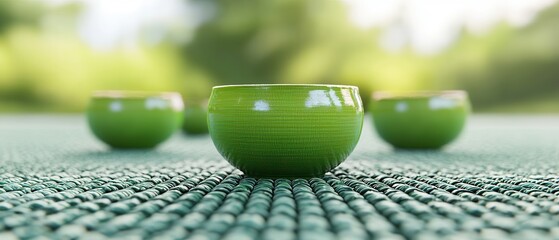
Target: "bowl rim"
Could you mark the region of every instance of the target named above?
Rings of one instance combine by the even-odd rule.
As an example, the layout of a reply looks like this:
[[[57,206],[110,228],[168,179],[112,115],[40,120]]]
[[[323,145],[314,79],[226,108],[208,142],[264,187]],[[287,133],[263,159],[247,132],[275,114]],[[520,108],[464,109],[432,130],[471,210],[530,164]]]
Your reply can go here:
[[[468,99],[468,92],[464,90],[439,90],[441,91],[433,90],[428,91],[376,91],[372,93],[372,98],[374,101],[389,100],[402,100],[417,99],[421,99],[435,97],[442,97],[460,99]]]
[[[320,87],[341,88],[345,88],[358,89],[358,87],[353,85],[348,85],[328,84],[235,84],[231,85],[222,85],[214,86],[213,89],[217,89],[238,88],[254,88],[287,87],[298,87],[305,88]]]
[[[182,98],[181,94],[177,92],[166,92],[148,91],[114,90],[99,90],[97,91],[93,91],[91,95],[93,99],[143,99],[156,97],[165,99]]]

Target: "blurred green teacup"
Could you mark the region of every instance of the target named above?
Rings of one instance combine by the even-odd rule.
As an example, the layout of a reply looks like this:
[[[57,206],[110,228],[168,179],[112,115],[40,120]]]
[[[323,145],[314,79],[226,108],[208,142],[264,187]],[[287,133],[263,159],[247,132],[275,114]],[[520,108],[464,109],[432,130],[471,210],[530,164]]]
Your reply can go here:
[[[97,91],[93,93],[87,112],[87,119],[91,130],[96,137],[113,148],[152,148],[170,137],[180,126],[183,116],[183,104],[181,95],[173,92],[157,92],[153,93],[147,92],[123,91]]]
[[[185,105],[184,116],[184,121],[182,127],[183,131],[188,134],[193,135],[200,135],[208,133],[207,116],[207,101],[199,103],[189,103]]]
[[[216,148],[226,160],[249,176],[277,178],[305,178],[322,176],[345,160],[354,148],[360,136],[363,120],[363,108],[357,87],[352,86],[307,84],[303,85],[291,84],[259,84],[255,85],[235,85],[214,87],[209,101],[208,114],[209,131]]]
[[[381,138],[396,148],[417,149],[437,149],[449,143],[459,136],[465,124],[468,115],[470,111],[470,105],[466,91],[435,91],[433,92],[405,92],[401,93],[375,92],[373,95],[373,100],[370,107],[375,128]]]

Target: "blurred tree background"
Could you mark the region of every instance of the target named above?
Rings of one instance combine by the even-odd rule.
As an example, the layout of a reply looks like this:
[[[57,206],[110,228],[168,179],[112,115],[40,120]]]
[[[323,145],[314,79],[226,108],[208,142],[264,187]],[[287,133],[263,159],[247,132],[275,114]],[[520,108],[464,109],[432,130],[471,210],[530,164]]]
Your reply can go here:
[[[514,27],[504,22],[492,27],[486,34],[473,34],[465,29],[459,32],[459,37],[447,48],[434,54],[420,54],[409,45],[395,52],[382,47],[381,39],[384,29],[380,28],[363,29],[356,26],[349,20],[347,6],[340,0],[269,0],[265,1],[185,0],[197,11],[204,11],[195,24],[164,27],[157,25],[144,26],[132,44],[122,44],[115,48],[99,49],[91,46],[77,29],[88,6],[82,1],[68,1],[63,4],[52,4],[31,0],[0,0],[0,112],[80,112],[86,106],[91,91],[103,89],[160,90],[181,92],[187,102],[201,101],[209,96],[212,86],[220,84],[265,83],[326,83],[359,85],[364,101],[368,100],[371,92],[377,90],[417,90],[462,89],[469,91],[475,110],[485,112],[559,112],[559,43],[559,4],[555,4],[540,12],[530,24],[522,27]],[[188,11],[178,22],[193,21]],[[158,41],[153,41],[154,31]]]

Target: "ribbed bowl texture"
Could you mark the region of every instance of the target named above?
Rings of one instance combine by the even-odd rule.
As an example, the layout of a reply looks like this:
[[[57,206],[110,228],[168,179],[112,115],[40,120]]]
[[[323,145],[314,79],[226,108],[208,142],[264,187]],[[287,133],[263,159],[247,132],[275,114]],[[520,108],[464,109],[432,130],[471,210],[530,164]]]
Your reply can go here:
[[[291,178],[320,176],[337,166],[352,152],[360,137],[363,121],[363,108],[357,87],[334,85],[233,85],[214,87],[208,106],[208,122],[210,135],[217,149],[226,160],[249,176],[279,178]]]

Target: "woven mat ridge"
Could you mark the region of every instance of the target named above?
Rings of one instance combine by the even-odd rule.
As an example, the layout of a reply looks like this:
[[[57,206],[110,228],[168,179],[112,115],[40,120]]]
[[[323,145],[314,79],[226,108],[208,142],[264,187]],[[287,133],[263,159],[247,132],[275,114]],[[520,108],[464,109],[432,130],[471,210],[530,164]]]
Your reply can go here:
[[[475,116],[460,140],[442,151],[395,151],[378,140],[368,121],[358,146],[348,160],[322,178],[302,179],[257,179],[244,176],[219,156],[207,136],[189,137],[180,133],[154,151],[110,151],[91,136],[81,116],[40,116],[0,116],[0,239],[291,239],[559,239],[559,116],[533,117]]]

